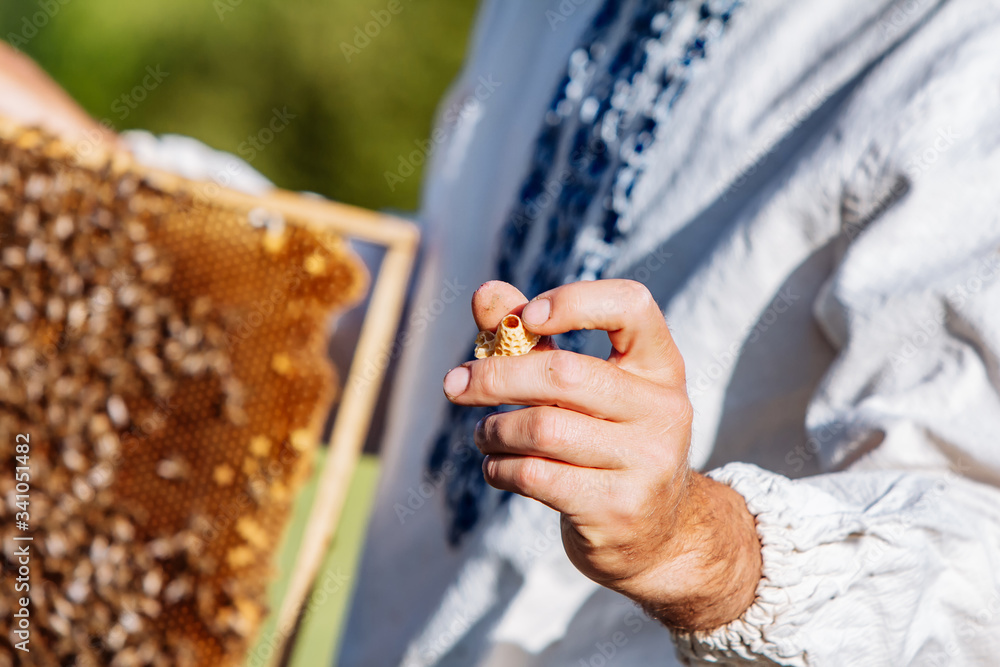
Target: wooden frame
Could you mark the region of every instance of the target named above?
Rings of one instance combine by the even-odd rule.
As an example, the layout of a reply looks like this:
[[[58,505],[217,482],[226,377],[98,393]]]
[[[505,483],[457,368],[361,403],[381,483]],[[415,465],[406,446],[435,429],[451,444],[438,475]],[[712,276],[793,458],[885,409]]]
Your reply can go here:
[[[214,203],[245,210],[260,208],[281,214],[299,223],[334,232],[349,240],[359,240],[383,247],[386,251],[377,274],[372,280],[368,306],[336,411],[328,453],[319,475],[317,494],[311,508],[291,579],[277,611],[276,628],[280,638],[270,664],[278,665],[286,652],[288,639],[293,636],[302,609],[307,600],[338,526],[351,481],[365,442],[386,369],[377,363],[370,364],[377,370],[362,380],[363,368],[391,347],[399,323],[419,243],[419,231],[413,223],[369,210],[280,190],[257,197],[206,183],[187,183],[186,188]],[[169,189],[177,182],[177,176],[148,170],[145,175],[154,184]],[[359,385],[358,391],[347,389]]]
[[[412,223],[375,212],[323,200],[313,200],[287,192],[279,192],[262,197],[249,197],[230,191],[213,194],[212,200],[243,200],[230,202],[244,207],[252,201],[253,206],[281,213],[300,222],[331,230],[348,239],[363,241],[384,247],[386,251],[377,274],[372,281],[369,302],[336,413],[327,456],[320,472],[317,494],[312,505],[290,583],[277,612],[277,630],[282,639],[271,664],[278,663],[294,630],[338,525],[353,474],[365,442],[386,369],[378,363],[366,364],[390,348],[398,326],[419,242],[419,231]],[[362,380],[363,369],[372,366],[376,369],[374,378],[370,374]]]
[[[327,457],[320,473],[317,495],[313,503],[291,582],[278,612],[277,623],[280,632],[294,627],[337,528],[350,483],[364,444],[386,369],[380,364],[374,362],[375,376],[361,379],[366,360],[374,360],[391,347],[399,322],[419,242],[419,233],[412,223],[357,208],[326,202],[311,202],[300,197],[292,199],[286,195],[273,196],[263,203],[266,208],[275,202],[281,202],[276,208],[298,219],[322,225],[345,236],[385,247],[386,251],[377,276],[373,278],[369,303],[336,414]]]
[[[299,223],[334,232],[349,240],[359,240],[383,247],[386,251],[377,275],[372,278],[369,302],[336,413],[327,456],[319,474],[317,494],[311,508],[291,580],[277,612],[276,627],[280,640],[269,664],[279,666],[295,628],[338,526],[351,481],[365,442],[386,369],[377,363],[369,364],[376,369],[374,376],[361,379],[366,360],[374,360],[391,347],[398,326],[419,244],[419,231],[413,223],[369,210],[280,190],[257,196],[246,194],[204,182],[185,182],[186,189],[213,203],[244,210],[259,208],[279,213]],[[144,169],[146,178],[167,190],[175,188],[179,179],[174,174]],[[347,390],[360,385],[359,391]]]
[[[258,208],[278,213],[303,225],[334,232],[346,240],[357,240],[383,247],[386,251],[377,274],[372,279],[369,301],[336,413],[328,452],[318,478],[319,486],[312,506],[289,585],[277,613],[277,627],[280,638],[273,662],[277,662],[284,652],[337,528],[353,475],[367,435],[386,369],[379,363],[369,364],[391,348],[402,311],[419,243],[419,232],[414,224],[391,216],[333,202],[278,190],[257,196],[222,188],[213,183],[188,181],[176,175],[144,167],[136,163],[129,154],[114,150],[113,146],[99,145],[73,157],[80,166],[101,168],[108,164],[132,169],[152,185],[168,192],[182,189],[207,202],[233,209],[247,211]],[[11,134],[21,126],[0,115],[0,134]],[[65,144],[59,149],[62,157],[71,155],[72,145]],[[374,366],[374,373],[362,374],[370,366]]]

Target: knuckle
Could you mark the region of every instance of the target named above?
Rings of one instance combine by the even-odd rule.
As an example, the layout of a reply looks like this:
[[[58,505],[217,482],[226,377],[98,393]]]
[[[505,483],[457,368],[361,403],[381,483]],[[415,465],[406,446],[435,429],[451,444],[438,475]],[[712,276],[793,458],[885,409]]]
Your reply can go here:
[[[474,438],[476,445],[481,449],[499,441],[500,429],[499,419],[500,415],[494,413],[483,418],[479,423],[475,431]]]
[[[650,382],[646,384],[646,397],[639,405],[641,409],[640,421],[644,421],[662,427],[685,421],[694,413],[684,389],[677,389]]]
[[[558,413],[550,410],[537,410],[533,415],[529,424],[529,436],[536,445],[542,448],[548,448],[561,442],[563,438],[565,427],[565,422]]]
[[[588,291],[586,287],[580,283],[575,283],[559,290],[558,295],[558,301],[561,308],[564,312],[583,312],[587,303]]]
[[[484,418],[477,423],[473,432],[473,441],[476,447],[482,450],[487,440],[487,418]]]
[[[619,490],[610,509],[615,524],[627,531],[633,530],[636,525],[643,522],[647,513],[645,500],[642,494],[632,486]]]
[[[526,458],[521,460],[514,470],[512,476],[512,481],[515,487],[520,490],[528,491],[545,487],[547,485],[548,477],[547,468],[542,460],[534,458]]]
[[[625,280],[623,283],[623,295],[625,302],[635,307],[643,309],[655,306],[655,301],[647,287],[642,283],[632,280]]]
[[[549,381],[556,389],[565,390],[577,388],[585,381],[587,372],[581,356],[568,351],[558,350],[553,352],[548,360],[547,369]]]
[[[480,391],[486,394],[495,394],[502,388],[504,380],[502,372],[499,364],[495,363],[493,359],[486,359],[478,363],[473,365],[473,371],[472,376]]]

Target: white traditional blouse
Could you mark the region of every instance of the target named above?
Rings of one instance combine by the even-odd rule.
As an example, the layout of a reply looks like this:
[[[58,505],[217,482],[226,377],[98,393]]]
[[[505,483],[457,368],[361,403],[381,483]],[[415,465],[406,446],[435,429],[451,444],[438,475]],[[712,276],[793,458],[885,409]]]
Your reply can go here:
[[[443,105],[423,195],[424,251],[414,299],[393,355],[399,356],[375,510],[339,661],[340,667],[691,665],[988,665],[1000,660],[1000,73],[1000,6],[990,0],[767,0],[710,2],[627,0],[487,0],[482,6],[466,66]],[[486,412],[449,407],[440,385],[447,370],[470,357],[476,330],[467,304],[478,284],[497,277],[511,281],[529,296],[569,280],[628,276],[646,284],[659,301],[684,359],[695,412],[692,464],[741,492],[758,523],[765,566],[756,601],[740,619],[711,633],[673,634],[622,597],[591,582],[573,569],[560,544],[558,514],[533,501],[491,490],[482,481],[471,427]],[[567,336],[562,345],[589,354],[607,354],[606,336]]]

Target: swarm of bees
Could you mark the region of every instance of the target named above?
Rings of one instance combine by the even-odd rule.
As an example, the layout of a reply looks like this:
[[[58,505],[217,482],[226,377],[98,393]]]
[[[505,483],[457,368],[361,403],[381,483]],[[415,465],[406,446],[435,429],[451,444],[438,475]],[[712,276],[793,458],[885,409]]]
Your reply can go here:
[[[241,664],[266,612],[265,596],[272,560],[297,486],[304,481],[324,417],[333,399],[334,377],[325,353],[329,316],[358,299],[365,288],[365,272],[343,240],[260,207],[248,209],[201,196],[195,184],[161,179],[116,153],[81,159],[71,147],[40,131],[0,121],[0,461],[0,665],[188,666]],[[13,520],[26,506],[15,503],[15,438],[30,435],[30,484],[27,531]],[[31,652],[14,649],[12,607],[21,594],[30,597]],[[16,536],[32,536],[30,590],[15,592]]]

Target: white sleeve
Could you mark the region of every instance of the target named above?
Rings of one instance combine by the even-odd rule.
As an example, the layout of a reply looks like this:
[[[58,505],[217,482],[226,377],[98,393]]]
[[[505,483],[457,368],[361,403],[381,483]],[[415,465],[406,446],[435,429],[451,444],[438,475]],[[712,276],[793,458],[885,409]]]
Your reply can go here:
[[[784,458],[790,465],[812,456],[828,474],[795,480],[735,462],[710,473],[745,496],[762,542],[763,574],[754,603],[741,618],[710,633],[674,633],[680,659],[690,665],[875,665],[916,666],[1000,664],[1000,189],[1000,94],[995,18],[967,28],[958,42],[911,47],[893,58],[910,62],[910,81],[898,66],[893,77],[874,74],[843,115],[843,137],[856,136],[861,125],[870,148],[854,176],[843,184],[845,246],[838,265],[813,308],[818,322],[840,352],[811,401],[807,416],[808,441]],[[930,21],[955,21],[962,13],[956,5]]]
[[[255,195],[265,194],[274,187],[271,182],[242,159],[230,153],[213,149],[198,140],[185,136],[168,134],[159,136],[140,130],[130,130],[121,134],[122,138],[137,161],[148,167],[174,173],[189,179],[199,181],[213,181],[218,185]]]
[[[755,602],[741,618],[711,633],[675,633],[679,657],[688,665],[993,665],[1000,654],[1000,491],[954,475],[874,472],[840,473],[794,481],[747,464],[729,464],[710,475],[744,495],[751,512],[756,516],[764,567]]]

